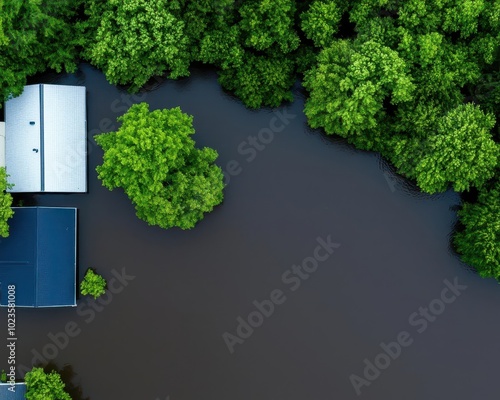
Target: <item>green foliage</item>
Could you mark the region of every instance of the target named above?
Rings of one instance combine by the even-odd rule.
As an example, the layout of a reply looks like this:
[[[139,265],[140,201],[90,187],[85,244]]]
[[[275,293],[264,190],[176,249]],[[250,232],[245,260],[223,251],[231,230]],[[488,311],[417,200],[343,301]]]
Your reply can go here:
[[[193,60],[199,60],[200,45],[204,37],[215,32],[226,31],[234,26],[236,2],[235,0],[198,0],[196,1],[184,1],[172,11],[177,18],[184,21],[185,25],[184,31],[189,43],[188,48],[190,56]],[[231,40],[231,37],[223,38],[221,36],[222,41]]]
[[[459,90],[467,84],[476,82],[481,73],[480,64],[472,55],[472,50],[464,43],[452,43],[452,39],[438,32],[415,35],[404,29],[400,29],[401,35],[401,41],[398,46],[399,54],[408,61],[411,68],[411,73],[417,85],[419,94],[419,100],[423,102],[429,99],[436,99],[443,103],[449,103],[452,108],[464,100]]]
[[[187,45],[188,41],[184,33],[184,22],[175,17],[168,9],[168,0],[157,1],[141,0],[110,0],[103,9],[96,7],[87,9],[90,16],[88,27],[97,27],[95,40],[89,43],[89,48],[83,53],[93,64],[103,70],[109,82],[115,84],[130,85],[131,90],[136,91],[152,77],[156,75],[161,75],[168,71],[170,79],[189,75],[188,67],[190,62]]]
[[[190,63],[196,61],[213,64],[220,69],[221,85],[238,95],[248,107],[255,108],[263,105],[276,106],[292,98],[291,87],[295,81],[296,55],[300,42],[296,29],[297,10],[295,0],[249,0],[242,2],[235,0],[205,0],[193,1],[111,0],[107,2],[100,0],[85,0],[85,10],[88,20],[79,23],[78,28],[86,44],[82,55],[98,68],[102,69],[110,83],[128,85],[130,91],[136,91],[153,76],[168,74],[169,79],[188,76]]]
[[[44,71],[49,68],[60,72],[64,70],[72,73],[76,68],[77,47],[79,40],[75,24],[76,12],[81,0],[63,0],[59,1],[41,0],[1,0],[0,5],[0,103],[12,94],[16,96],[21,94],[26,83],[28,76]]]
[[[58,373],[54,371],[46,374],[43,369],[35,367],[25,375],[25,380],[27,388],[27,391],[25,396],[27,400],[71,400],[70,395],[64,391],[65,385]]]
[[[285,58],[268,56],[268,57],[255,55],[251,53],[246,53],[243,58],[242,65],[228,68],[221,71],[219,79],[220,84],[227,89],[233,91],[249,108],[257,108],[263,105],[274,107],[278,106],[284,101],[290,101],[294,99],[290,89],[295,80],[295,65],[293,61]]]
[[[332,44],[335,39],[335,35],[338,31],[339,25],[342,15],[346,8],[346,4],[342,4],[341,2],[334,0],[316,0],[311,3],[309,10],[301,14],[301,27],[307,38],[313,41],[314,45],[317,47],[325,48]]]
[[[493,141],[490,132],[495,123],[494,117],[490,114],[484,114],[480,108],[471,104],[462,105],[451,111],[443,117],[438,125],[436,134],[428,138],[428,149],[416,167],[415,171],[418,185],[424,191],[430,193],[445,191],[451,182],[455,191],[462,191],[467,190],[472,186],[479,187],[492,177],[499,158],[500,146]]]
[[[497,121],[500,121],[500,71],[494,71],[491,73],[482,74],[481,81],[476,85],[470,88],[470,92],[471,98],[476,102],[481,105],[481,108],[490,113],[494,114]],[[498,129],[497,131],[497,138],[500,139],[500,135],[498,135]]]
[[[240,44],[240,31],[236,25],[225,29],[216,30],[206,33],[201,41],[199,57],[200,61],[212,64],[222,68],[223,70],[230,69],[237,69],[242,65],[245,54],[245,50]]]
[[[191,229],[208,212],[223,201],[223,171],[213,163],[219,154],[211,148],[196,149],[191,136],[194,132],[192,117],[181,112],[180,108],[157,110],[150,112],[147,104],[143,103],[131,107],[127,113],[117,119],[122,125],[117,132],[107,133],[96,136],[96,141],[104,150],[103,164],[97,167],[98,176],[104,186],[111,190],[118,187],[122,188],[135,206],[138,217],[153,225],[168,228],[177,226],[183,229]]]
[[[358,0],[350,3],[348,8],[349,18],[356,26],[357,37],[350,40],[334,39],[333,22],[342,14],[327,0],[315,0],[302,16],[302,27],[307,37],[314,40],[316,46],[325,48],[320,52],[317,61],[305,75],[304,85],[311,93],[304,108],[311,127],[323,128],[328,134],[336,134],[345,137],[359,148],[380,151],[394,163],[400,172],[416,180],[421,189],[430,193],[445,191],[450,184],[457,192],[481,186],[494,176],[499,157],[498,135],[492,134],[498,112],[498,60],[500,40],[500,2],[493,0],[450,0],[430,1],[410,0],[403,2],[384,0]],[[314,26],[323,26],[322,30],[315,31]],[[464,94],[467,90],[471,94],[467,99]],[[473,100],[477,105],[466,104]],[[332,22],[325,22],[328,15]]]
[[[95,299],[96,299],[105,293],[107,284],[105,279],[100,275],[91,269],[88,269],[85,275],[83,280],[80,284],[80,293],[83,295],[91,295]]]
[[[9,229],[8,220],[15,214],[11,207],[12,205],[12,198],[11,194],[5,191],[11,186],[7,182],[7,176],[5,168],[0,167],[0,237],[9,237]]]
[[[496,165],[500,159],[500,146],[494,142],[490,132],[495,123],[495,117],[491,114],[485,114],[479,107],[469,103],[455,108],[440,118],[429,118],[429,135],[425,138],[396,136],[391,159],[402,174],[416,179],[419,186],[425,192],[432,193],[445,191],[451,183],[455,191],[464,191],[473,186],[480,187],[494,175]]]
[[[199,61],[213,64],[220,68],[219,82],[225,89],[234,92],[250,109],[265,106],[277,107],[284,101],[289,101],[293,99],[291,88],[295,81],[295,74],[297,65],[295,52],[298,48],[300,41],[295,29],[295,16],[296,6],[294,1],[290,0],[271,1],[267,0],[251,0],[243,3],[234,14],[226,13],[223,20],[219,19],[201,35]]]
[[[298,36],[294,29],[294,14],[296,9],[295,0],[246,0],[238,10],[242,18],[240,24],[241,30],[243,34],[244,44],[249,47],[261,51],[269,49],[273,46],[278,48],[283,53],[288,53],[298,48],[300,41]]]
[[[311,92],[305,106],[305,113],[312,128],[323,127],[328,134],[338,134],[365,149],[375,149],[380,138],[377,132],[381,127],[381,122],[385,116],[384,102],[387,98],[393,106],[411,100],[414,89],[406,64],[395,51],[376,42],[371,41],[359,44],[346,40],[338,40],[318,55],[318,65],[306,73],[303,85]]]
[[[465,203],[459,213],[460,221],[464,228],[463,231],[457,232],[454,238],[454,243],[463,261],[475,267],[482,277],[493,277],[500,280],[500,181],[489,190],[483,189],[480,193],[477,203]]]
[[[312,46],[307,45],[303,45],[297,50],[295,59],[296,67],[296,72],[302,75],[306,73],[307,71],[311,69],[316,65],[318,50]]]

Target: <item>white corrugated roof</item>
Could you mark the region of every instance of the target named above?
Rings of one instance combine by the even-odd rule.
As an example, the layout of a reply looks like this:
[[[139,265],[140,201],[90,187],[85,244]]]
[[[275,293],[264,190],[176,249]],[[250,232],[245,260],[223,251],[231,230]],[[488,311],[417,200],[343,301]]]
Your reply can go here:
[[[45,177],[45,192],[86,192],[86,116],[85,97],[86,91],[85,87],[54,85],[43,85],[43,113]]]
[[[40,85],[33,85],[31,86],[26,86],[22,95],[16,98],[9,100],[5,103],[6,155],[6,166],[7,172],[10,176],[9,181],[15,185],[11,191],[14,192],[41,192],[41,167],[40,136]],[[29,123],[34,121],[34,126]]]
[[[6,161],[7,171],[10,175],[9,181],[14,184],[13,192],[86,192],[86,172],[87,168],[86,141],[86,88],[81,86],[49,85],[28,85],[21,96],[6,102]],[[32,120],[36,125],[29,125]]]
[[[4,122],[0,122],[0,167],[5,167],[5,124]]]

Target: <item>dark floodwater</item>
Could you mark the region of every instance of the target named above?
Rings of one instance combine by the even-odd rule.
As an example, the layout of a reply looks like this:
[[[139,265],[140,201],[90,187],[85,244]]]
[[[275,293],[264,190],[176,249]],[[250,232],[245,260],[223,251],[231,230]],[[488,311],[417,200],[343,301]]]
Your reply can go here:
[[[133,209],[123,192],[104,189],[96,178],[95,168],[101,161],[102,151],[89,143],[89,193],[85,195],[35,195],[24,204],[79,207],[79,255],[80,277],[87,267],[94,267],[110,280],[115,269],[136,277],[108,303],[92,313],[86,299],[79,299],[80,309],[18,310],[18,364],[29,365],[35,352],[51,353],[49,334],[61,332],[69,321],[75,322],[81,331],[53,360],[60,367],[70,363],[75,373],[74,383],[82,387],[84,397],[92,399],[169,400],[304,400],[358,399],[349,378],[353,373],[363,378],[364,358],[373,361],[381,351],[380,343],[392,342],[405,330],[413,341],[371,384],[361,388],[361,398],[382,400],[497,399],[500,346],[500,287],[492,280],[484,280],[469,271],[450,249],[450,235],[455,223],[459,196],[451,191],[439,196],[424,196],[392,173],[376,154],[356,151],[342,142],[324,138],[321,132],[307,129],[299,89],[295,103],[276,110],[249,111],[221,90],[212,71],[195,70],[189,80],[162,82],[141,97],[134,98],[107,83],[101,73],[84,64],[76,75],[43,78],[49,82],[86,85],[88,93],[88,131],[112,130],[108,119],[113,121],[128,107],[127,102],[147,101],[153,109],[178,106],[193,116],[198,146],[211,146],[221,154],[218,163],[225,169],[228,162],[236,159],[242,171],[231,178],[225,193],[225,201],[192,231],[152,228],[136,218]],[[252,301],[268,299],[274,289],[282,290],[287,300],[230,354],[222,336],[224,332],[236,334],[238,316],[246,318],[255,308]],[[290,284],[282,283],[282,274],[314,252],[317,238],[329,236],[341,246],[292,292]],[[422,324],[409,323],[412,314],[441,296],[445,279],[468,287],[442,311],[439,300],[432,305],[440,314],[419,334]],[[295,116],[252,161],[244,141],[270,125],[275,111]],[[1,337],[6,335],[6,311],[0,310]],[[7,365],[4,345],[0,347],[0,367]]]

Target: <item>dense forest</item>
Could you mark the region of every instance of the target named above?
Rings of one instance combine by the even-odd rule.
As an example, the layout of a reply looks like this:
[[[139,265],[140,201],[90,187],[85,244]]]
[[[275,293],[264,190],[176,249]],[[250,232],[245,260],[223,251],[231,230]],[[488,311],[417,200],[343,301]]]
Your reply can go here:
[[[459,214],[461,220],[453,243],[463,260],[475,267],[482,276],[500,277],[500,133],[498,121],[500,114],[500,0],[239,0],[0,0],[0,100],[21,93],[28,76],[48,70],[73,72],[82,59],[103,70],[109,82],[126,86],[135,92],[156,75],[173,79],[188,76],[190,65],[195,62],[209,64],[217,69],[222,87],[238,96],[248,108],[275,107],[293,99],[291,87],[300,78],[307,93],[305,112],[311,127],[323,129],[328,135],[340,135],[357,148],[379,152],[395,166],[399,173],[414,181],[426,193],[439,193],[451,187],[467,198]]]

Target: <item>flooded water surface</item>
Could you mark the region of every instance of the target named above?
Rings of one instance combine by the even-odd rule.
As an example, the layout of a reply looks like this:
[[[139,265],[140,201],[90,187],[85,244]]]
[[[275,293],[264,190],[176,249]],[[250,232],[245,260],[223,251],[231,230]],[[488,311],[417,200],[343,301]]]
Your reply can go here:
[[[215,71],[195,69],[188,80],[157,82],[147,91],[133,96],[108,84],[101,73],[84,63],[77,74],[40,79],[51,83],[84,85],[87,89],[89,144],[89,194],[25,196],[24,205],[77,206],[79,215],[79,273],[81,278],[88,267],[96,268],[113,285],[99,303],[80,297],[78,308],[17,310],[17,364],[29,366],[38,358],[72,367],[74,384],[82,387],[82,398],[142,400],[302,400],[393,399],[416,400],[451,399],[496,399],[500,352],[500,288],[495,281],[481,279],[460,262],[450,248],[450,236],[455,224],[460,197],[451,191],[437,196],[424,196],[397,175],[376,154],[357,151],[340,140],[327,139],[320,131],[308,130],[299,87],[295,102],[276,109],[250,110],[220,89]],[[147,101],[152,109],[177,107],[194,116],[196,145],[215,148],[228,183],[223,204],[190,231],[152,227],[138,219],[123,190],[107,191],[97,179],[95,169],[103,157],[91,136],[118,128],[116,120],[133,103]],[[73,337],[63,334],[69,321],[77,325]],[[6,367],[7,349],[1,345],[0,366]],[[0,310],[1,327],[6,327],[6,309]]]

